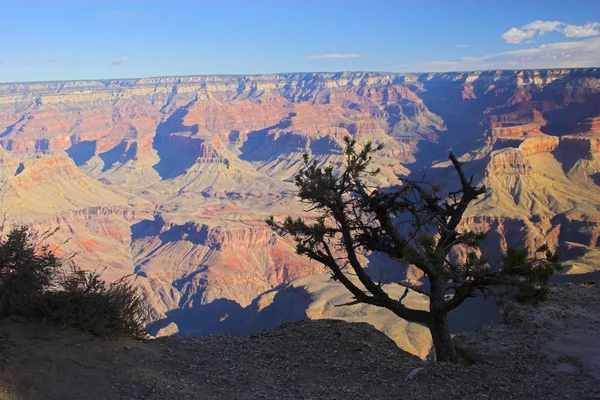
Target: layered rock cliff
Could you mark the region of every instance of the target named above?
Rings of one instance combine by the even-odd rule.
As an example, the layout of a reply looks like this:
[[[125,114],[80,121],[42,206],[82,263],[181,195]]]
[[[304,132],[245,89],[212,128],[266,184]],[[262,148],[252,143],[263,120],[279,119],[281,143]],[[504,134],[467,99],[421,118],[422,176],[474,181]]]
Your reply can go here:
[[[33,224],[42,230],[59,226],[55,239],[65,253],[77,253],[76,262],[87,268],[106,268],[110,279],[129,273],[136,274],[157,319],[178,322],[181,333],[202,333],[202,323],[210,327],[249,307],[274,288],[324,270],[295,254],[293,245],[266,229],[263,220],[270,215],[302,214],[302,207],[293,199],[293,177],[306,153],[317,162],[341,165],[344,135],[386,145],[375,161],[382,173],[372,184],[382,186],[400,183],[400,176],[426,174],[429,179],[450,189],[456,181],[446,157],[450,149],[461,158],[467,171],[489,188],[487,195],[471,208],[463,226],[490,232],[483,249],[492,259],[509,245],[536,247],[545,242],[562,253],[574,273],[598,269],[600,238],[600,69],[555,70],[422,74],[365,73],[315,73],[248,76],[196,76],[116,80],[0,84],[0,207],[10,220]]]

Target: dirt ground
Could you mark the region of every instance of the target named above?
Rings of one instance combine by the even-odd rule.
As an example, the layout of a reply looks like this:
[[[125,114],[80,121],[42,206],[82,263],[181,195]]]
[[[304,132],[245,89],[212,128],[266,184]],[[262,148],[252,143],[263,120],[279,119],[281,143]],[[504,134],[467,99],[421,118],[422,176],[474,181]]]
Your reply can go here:
[[[191,338],[170,337],[141,341],[126,339],[99,339],[73,332],[25,322],[3,322],[0,326],[0,400],[77,399],[429,399],[437,398],[490,399],[600,399],[600,380],[594,376],[595,354],[600,357],[600,348],[594,338],[600,338],[600,289],[594,286],[563,285],[552,289],[550,301],[537,308],[517,308],[511,312],[511,324],[494,324],[456,338],[457,344],[473,363],[457,365],[427,363],[399,349],[391,339],[367,324],[328,320],[305,321],[285,324],[278,328],[244,337],[226,336],[210,336]],[[580,338],[581,346],[574,350],[573,335]],[[405,378],[417,368],[422,368],[410,379]]]

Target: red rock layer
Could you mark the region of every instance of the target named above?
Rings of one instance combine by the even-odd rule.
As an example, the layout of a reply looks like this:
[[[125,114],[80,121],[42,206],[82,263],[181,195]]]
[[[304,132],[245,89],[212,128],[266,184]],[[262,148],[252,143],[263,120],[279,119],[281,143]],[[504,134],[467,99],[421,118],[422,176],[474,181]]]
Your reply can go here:
[[[581,157],[589,158],[596,153],[600,153],[600,137],[590,137],[578,135],[569,135],[562,138],[561,137],[560,148],[570,154],[575,154]]]
[[[15,187],[26,188],[39,184],[51,184],[57,176],[69,179],[77,179],[82,175],[70,158],[64,157],[43,157],[38,159],[25,160],[21,165],[14,179],[11,180],[11,185]]]
[[[579,124],[573,132],[573,134],[592,136],[600,137],[600,116],[597,117],[589,118]]]

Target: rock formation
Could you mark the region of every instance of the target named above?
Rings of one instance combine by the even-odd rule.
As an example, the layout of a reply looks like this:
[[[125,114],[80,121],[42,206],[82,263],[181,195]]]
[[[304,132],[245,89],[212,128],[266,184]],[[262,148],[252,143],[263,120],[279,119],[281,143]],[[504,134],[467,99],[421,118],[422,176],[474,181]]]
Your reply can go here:
[[[324,272],[321,267],[295,255],[293,245],[269,231],[262,222],[270,215],[302,215],[303,209],[293,197],[293,178],[306,152],[316,163],[343,163],[343,136],[350,135],[362,142],[369,140],[386,145],[375,161],[382,172],[373,185],[399,184],[403,175],[423,176],[450,189],[456,181],[446,157],[451,149],[464,162],[465,170],[487,185],[490,192],[469,210],[463,226],[489,232],[482,249],[493,260],[509,245],[536,247],[545,242],[562,254],[572,273],[597,270],[600,240],[600,73],[598,69],[418,74],[367,73],[314,73],[249,76],[200,76],[87,81],[0,84],[0,208],[10,221],[32,224],[41,230],[60,227],[53,239],[60,253],[76,253],[75,262],[86,268],[106,268],[109,279],[135,273],[157,320],[178,322],[166,330],[189,334],[219,323],[249,307],[262,307],[274,289],[289,285],[305,288],[304,277]],[[403,273],[373,261],[372,268],[387,268],[390,276],[400,277]],[[336,316],[318,311],[314,316]],[[425,350],[414,348],[421,356]]]

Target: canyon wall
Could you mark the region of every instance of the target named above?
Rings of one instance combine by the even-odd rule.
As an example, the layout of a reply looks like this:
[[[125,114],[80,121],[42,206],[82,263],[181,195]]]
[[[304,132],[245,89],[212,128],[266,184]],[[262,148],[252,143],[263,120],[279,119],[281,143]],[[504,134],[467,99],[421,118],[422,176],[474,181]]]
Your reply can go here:
[[[562,254],[570,273],[587,272],[600,268],[600,69],[556,70],[420,74],[366,73],[357,72],[284,74],[249,76],[198,76],[111,80],[0,84],[0,209],[10,221],[31,224],[40,230],[60,228],[53,239],[60,254],[75,254],[74,262],[88,269],[105,268],[108,279],[134,273],[153,309],[157,329],[175,321],[181,334],[210,333],[219,323],[251,306],[274,290],[307,276],[323,273],[322,267],[296,255],[292,243],[273,234],[263,223],[268,216],[303,215],[303,209],[293,197],[293,179],[305,153],[318,162],[342,165],[344,136],[386,145],[374,160],[382,173],[371,183],[382,186],[400,183],[402,175],[423,176],[450,189],[457,183],[447,158],[449,150],[460,156],[466,171],[488,187],[488,193],[469,209],[463,227],[490,232],[482,248],[491,260],[512,244],[535,248],[545,242]]]

